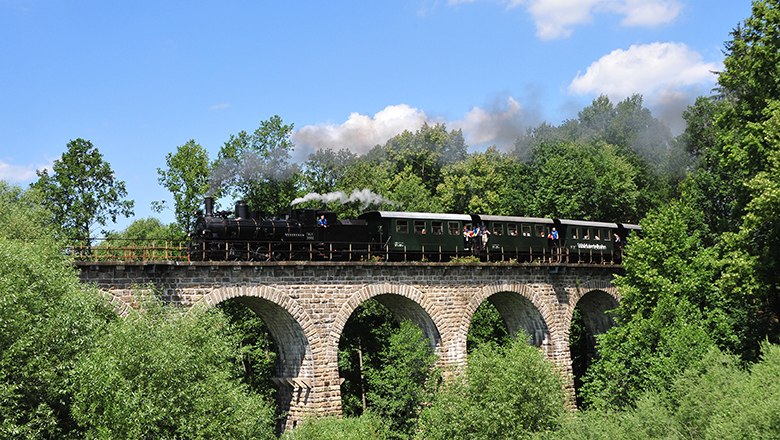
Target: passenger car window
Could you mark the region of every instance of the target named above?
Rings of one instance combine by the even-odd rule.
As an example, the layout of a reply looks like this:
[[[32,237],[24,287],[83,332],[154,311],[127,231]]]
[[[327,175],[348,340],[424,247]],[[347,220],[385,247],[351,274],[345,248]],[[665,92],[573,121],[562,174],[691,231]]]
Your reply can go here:
[[[460,226],[458,222],[448,222],[448,226],[449,234],[452,235],[459,235],[461,234],[461,230]]]
[[[425,221],[415,221],[414,224],[414,230],[415,234],[423,234],[426,232],[425,229]]]
[[[409,230],[408,221],[404,220],[397,220],[396,223],[396,232],[406,234],[408,234]]]
[[[492,226],[492,234],[498,236],[504,235],[503,234],[503,223],[493,223]]]
[[[509,236],[517,236],[518,234],[518,228],[516,224],[508,224],[507,227],[507,231]]]
[[[443,222],[439,221],[433,221],[431,227],[431,233],[435,235],[443,235]]]

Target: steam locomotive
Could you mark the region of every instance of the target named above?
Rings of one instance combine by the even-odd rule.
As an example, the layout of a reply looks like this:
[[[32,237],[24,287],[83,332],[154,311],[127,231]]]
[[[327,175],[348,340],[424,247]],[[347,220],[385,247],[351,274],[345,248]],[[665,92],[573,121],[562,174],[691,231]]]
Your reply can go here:
[[[317,209],[292,209],[285,219],[270,219],[258,211],[252,212],[244,201],[236,202],[234,211],[214,212],[214,198],[205,198],[205,212],[199,213],[190,237],[189,259],[197,261],[208,260],[269,261],[298,260],[369,261],[398,261],[421,260],[446,262],[458,257],[475,256],[482,261],[544,261],[564,263],[583,262],[620,262],[625,241],[640,230],[639,225],[564,219],[467,214],[377,211],[363,213],[356,219],[339,219],[334,212]]]

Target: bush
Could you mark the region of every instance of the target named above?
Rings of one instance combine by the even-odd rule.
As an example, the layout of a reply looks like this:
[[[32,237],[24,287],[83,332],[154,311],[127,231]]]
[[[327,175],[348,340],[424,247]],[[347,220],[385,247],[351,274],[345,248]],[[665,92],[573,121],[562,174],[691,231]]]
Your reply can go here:
[[[251,394],[235,377],[234,361],[238,353],[238,340],[232,335],[226,319],[219,311],[194,309],[187,314],[156,303],[145,303],[143,311],[111,324],[108,332],[78,364],[75,372],[77,389],[73,410],[77,420],[87,428],[89,436],[108,438],[273,438],[273,408],[260,396]]]
[[[551,430],[557,427],[564,412],[564,395],[560,376],[539,350],[527,344],[524,335],[512,339],[504,348],[491,343],[481,345],[469,355],[465,376],[457,376],[443,387],[430,408],[426,409],[421,417],[418,437],[422,439],[515,439],[528,437],[535,432]]]
[[[317,418],[305,420],[302,424],[283,436],[283,440],[383,440],[388,438],[388,428],[381,418],[368,412],[358,417],[348,417],[344,418],[332,417]]]

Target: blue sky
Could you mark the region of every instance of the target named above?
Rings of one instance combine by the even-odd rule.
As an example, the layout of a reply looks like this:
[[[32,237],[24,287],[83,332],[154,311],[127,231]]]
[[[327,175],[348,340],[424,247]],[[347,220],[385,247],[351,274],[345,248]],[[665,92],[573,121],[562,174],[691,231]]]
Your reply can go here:
[[[724,44],[733,28],[751,14],[749,0],[438,0],[301,2],[221,1],[98,1],[0,0],[0,178],[24,186],[35,180],[35,170],[51,166],[73,138],[85,138],[96,144],[136,202],[136,218],[154,215],[171,222],[173,213],[153,214],[149,203],[169,197],[157,183],[156,168],[165,166],[165,155],[193,138],[214,156],[231,134],[257,129],[259,122],[276,114],[295,126],[296,159],[320,147],[345,148],[361,153],[406,129],[415,130],[425,121],[462,129],[468,144],[478,148],[493,144],[508,150],[517,134],[544,121],[554,124],[573,117],[596,96],[606,93],[614,102],[641,92],[648,107],[677,133],[682,129],[680,112],[698,96],[708,94],[716,82],[712,71],[721,69]]]

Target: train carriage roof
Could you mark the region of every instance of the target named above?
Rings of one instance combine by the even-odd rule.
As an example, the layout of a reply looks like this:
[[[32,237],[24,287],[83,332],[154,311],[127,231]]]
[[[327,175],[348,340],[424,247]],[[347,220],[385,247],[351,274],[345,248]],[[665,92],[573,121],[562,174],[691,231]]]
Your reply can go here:
[[[557,222],[562,225],[569,226],[580,226],[591,227],[612,228],[616,228],[618,227],[617,223],[604,222],[590,221],[579,220],[563,219],[557,219]]]
[[[527,217],[511,216],[488,215],[478,214],[471,216],[481,222],[487,221],[494,222],[505,222],[522,223],[545,224],[554,224],[553,220],[548,218]]]
[[[394,219],[404,219],[427,220],[439,220],[462,221],[470,222],[472,220],[471,216],[463,214],[439,213],[409,212],[379,211],[374,211],[361,214],[358,218],[365,219],[373,218]]]
[[[623,228],[629,230],[635,230],[640,231],[642,230],[641,226],[640,226],[636,224],[623,223],[619,223],[618,225]]]

